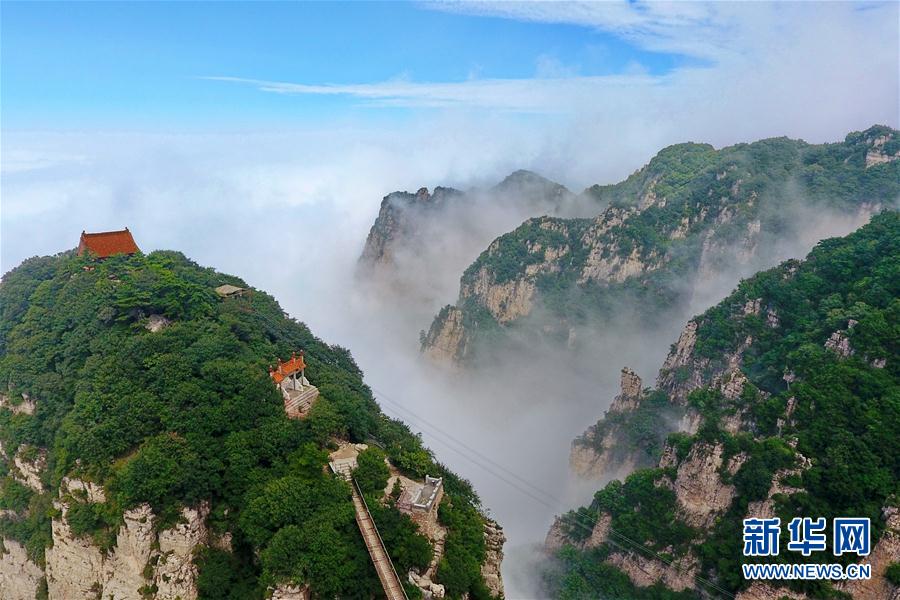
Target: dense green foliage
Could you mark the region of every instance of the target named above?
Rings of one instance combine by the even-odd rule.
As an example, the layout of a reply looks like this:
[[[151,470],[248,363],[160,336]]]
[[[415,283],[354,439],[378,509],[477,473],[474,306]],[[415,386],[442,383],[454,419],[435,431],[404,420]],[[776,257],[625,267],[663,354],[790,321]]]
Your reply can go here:
[[[445,542],[445,553],[438,566],[437,576],[444,585],[448,594],[455,597],[468,589],[471,600],[481,600],[490,598],[490,594],[480,574],[480,566],[485,557],[485,542],[482,525],[474,508],[468,504],[451,499],[440,504],[438,516],[440,523],[449,529]]]
[[[900,144],[900,132],[878,125],[865,131],[850,133],[842,143],[811,145],[799,140],[775,138],[717,149],[705,144],[679,144],[665,148],[644,167],[619,184],[589,188],[587,194],[609,208],[602,220],[534,218],[495,240],[462,275],[462,289],[472,289],[484,269],[496,286],[514,280],[529,280],[537,287],[535,317],[523,316],[501,325],[476,296],[460,296],[467,339],[466,361],[485,363],[506,343],[520,349],[542,341],[567,345],[571,327],[602,332],[607,326],[631,322],[637,330],[685,318],[693,290],[691,283],[704,259],[704,268],[727,268],[727,248],[741,248],[756,230],[755,250],[761,263],[774,264],[777,242],[795,236],[805,225],[810,211],[826,210],[849,215],[870,204],[892,205],[900,195],[900,160],[866,167],[866,154],[878,136],[888,136],[890,144]],[[644,266],[640,272],[620,280],[598,280],[582,277],[592,250],[602,253],[603,260],[640,260]],[[548,268],[530,274],[528,268],[544,261],[547,247],[562,255]],[[439,314],[432,330],[443,321]]]
[[[604,562],[609,553],[608,548],[601,546],[582,552],[571,546],[567,546],[557,553],[556,560],[544,574],[544,582],[547,588],[554,590],[555,597],[561,600],[594,600],[598,598],[639,600],[691,600],[696,596],[689,592],[672,592],[659,583],[646,587],[635,586],[626,574]]]
[[[328,446],[335,435],[357,443],[377,439],[386,449],[365,451],[359,459],[362,488],[372,491],[386,482],[385,455],[408,476],[437,475],[444,477],[449,498],[471,512],[451,527],[450,536],[483,524],[472,487],[439,465],[408,427],[381,414],[348,351],[319,341],[304,324],[286,317],[274,299],[257,290],[247,297],[222,301],[213,289],[224,283],[247,287],[240,279],[202,268],[175,252],[164,251],[94,261],[69,254],[30,259],[6,275],[0,288],[0,376],[11,399],[26,392],[38,405],[33,416],[0,409],[0,438],[9,457],[48,449],[43,494],[34,493],[7,476],[8,464],[2,461],[0,504],[21,516],[0,518],[0,534],[23,541],[32,557],[40,562],[50,538],[51,505],[64,475],[102,483],[108,500],[100,504],[70,496],[68,516],[73,532],[109,549],[114,544],[123,511],[146,502],[152,506],[160,528],[174,524],[183,508],[209,500],[214,533],[233,532],[233,555],[210,549],[200,553],[202,597],[260,598],[268,585],[287,580],[309,584],[316,597],[367,598],[381,588],[355,523],[349,486],[326,471]],[[306,350],[307,376],[322,394],[306,420],[290,420],[284,414],[282,400],[268,375],[268,365],[298,349]],[[397,545],[389,550],[402,567],[427,565],[432,548],[408,519],[375,498],[370,501],[385,540]],[[464,562],[478,559],[477,549],[451,545],[445,558]],[[161,315],[172,322],[157,332],[146,328],[150,315]],[[474,580],[454,588],[456,596],[479,586]]]
[[[733,593],[746,585],[741,575],[741,521],[748,513],[748,503],[765,499],[778,472],[783,483],[800,491],[774,497],[774,507],[784,526],[795,516],[825,517],[858,516],[872,519],[875,543],[884,528],[882,507],[895,506],[900,496],[900,318],[900,214],[887,210],[847,238],[823,240],[804,261],[792,261],[743,281],[734,293],[699,318],[694,354],[714,374],[748,337],[753,341],[742,353],[741,370],[749,380],[739,397],[729,401],[713,387],[695,389],[688,397],[688,404],[703,420],[696,435],[673,434],[667,439],[680,462],[701,443],[723,445],[722,482],[735,487],[734,502],[708,530],[681,538],[673,536],[677,523],[665,505],[652,508],[656,516],[667,514],[661,523],[651,513],[630,523],[627,519],[642,514],[648,502],[661,502],[667,491],[656,487],[657,499],[647,483],[659,478],[660,470],[638,470],[623,483],[613,482],[597,494],[592,505],[567,514],[568,519],[593,523],[601,512],[613,515],[613,528],[653,549],[687,544],[701,561],[703,575]],[[584,553],[570,547],[560,559],[566,568],[554,574],[556,585],[585,586]],[[829,582],[792,583],[811,597],[841,597]],[[783,553],[774,560],[834,562],[830,551],[805,558],[795,553]],[[836,332],[847,337],[851,353],[845,356],[824,345]],[[736,434],[722,428],[722,418],[743,413],[745,426]],[[762,317],[742,310],[748,301],[760,299]],[[743,455],[739,469],[732,475],[723,468],[737,454]],[[775,323],[765,317],[769,310],[778,317]],[[575,544],[585,537],[569,534]],[[639,422],[647,418],[634,411]],[[810,461],[803,465],[798,454]]]
[[[379,492],[385,489],[390,473],[387,465],[385,462],[385,456],[383,452],[377,448],[370,448],[361,452],[357,457],[358,465],[353,475],[359,487],[364,493]]]
[[[639,466],[649,466],[657,460],[666,439],[666,434],[672,422],[676,422],[682,416],[683,410],[669,403],[665,393],[658,390],[654,390],[644,396],[636,409],[627,413],[616,412],[610,413],[592,429],[590,436],[578,438],[581,443],[592,444],[599,444],[609,432],[616,432],[617,443],[610,451],[610,460],[616,462],[625,457],[637,456]],[[596,448],[598,452],[604,449]]]

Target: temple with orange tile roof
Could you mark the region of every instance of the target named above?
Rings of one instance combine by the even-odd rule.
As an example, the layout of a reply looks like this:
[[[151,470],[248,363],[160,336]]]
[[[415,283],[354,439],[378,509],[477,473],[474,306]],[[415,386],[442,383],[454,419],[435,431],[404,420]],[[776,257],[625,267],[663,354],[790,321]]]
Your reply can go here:
[[[305,367],[304,353],[301,349],[300,353],[293,353],[288,361],[283,362],[279,359],[276,366],[270,366],[269,371],[270,376],[283,395],[285,411],[290,418],[301,418],[306,415],[319,394],[318,389],[309,383],[305,376]]]
[[[90,233],[83,230],[80,239],[77,251],[78,256],[87,254],[92,257],[101,259],[120,254],[131,255],[140,251],[129,229],[126,226],[124,230]]]

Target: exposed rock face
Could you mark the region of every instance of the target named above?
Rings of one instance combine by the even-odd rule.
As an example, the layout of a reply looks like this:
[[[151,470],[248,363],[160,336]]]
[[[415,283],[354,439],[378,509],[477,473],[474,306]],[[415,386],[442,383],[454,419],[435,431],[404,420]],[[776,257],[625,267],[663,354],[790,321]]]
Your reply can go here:
[[[145,326],[147,330],[154,333],[160,331],[166,327],[171,324],[171,321],[165,317],[161,315],[156,314],[152,314],[148,317],[148,321]]]
[[[611,521],[611,516],[606,513],[601,513],[598,518],[589,537],[581,542],[576,542],[568,538],[564,532],[562,519],[557,517],[549,530],[544,543],[544,547],[545,551],[552,553],[568,544],[584,549],[596,547],[608,540]]]
[[[621,325],[622,316],[634,317],[636,330],[668,316],[680,320],[719,297],[722,285],[731,286],[760,267],[772,266],[784,258],[785,250],[778,242],[794,236],[805,240],[825,224],[801,217],[801,207],[792,203],[784,190],[814,172],[833,170],[836,156],[863,178],[867,177],[859,156],[868,148],[870,166],[894,160],[899,152],[897,131],[875,126],[868,131],[848,135],[844,143],[827,149],[792,140],[767,141],[717,150],[703,144],[683,144],[664,149],[646,165],[619,184],[591,187],[583,193],[603,200],[607,207],[588,221],[581,219],[558,219],[552,226],[563,238],[549,241],[565,256],[560,261],[552,254],[540,255],[548,241],[542,231],[546,221],[534,218],[493,241],[463,275],[456,306],[473,317],[465,319],[470,351],[480,345],[538,339],[555,342],[579,328],[602,337],[606,323]],[[877,183],[875,173],[869,177],[879,190],[869,204],[837,191],[834,205],[846,211],[848,231],[858,219],[868,218],[872,205],[893,203],[897,193],[892,185]],[[596,297],[608,295],[621,308],[623,297],[637,296],[634,289],[651,289],[665,298],[666,313],[636,304],[618,313]],[[748,309],[765,318],[770,327],[778,327],[778,316],[752,304]],[[784,167],[770,182],[760,186],[760,174],[772,174],[772,159]],[[464,365],[484,364],[479,360],[462,353],[448,357]],[[479,326],[492,318],[491,328]]]
[[[694,579],[698,571],[698,564],[692,557],[676,559],[671,566],[657,559],[650,558],[641,554],[627,552],[613,552],[606,561],[625,572],[636,586],[645,587],[661,582],[667,587],[677,591],[695,588]]]
[[[406,192],[393,192],[383,198],[379,213],[368,235],[360,261],[367,266],[382,265],[391,265],[398,250],[415,238],[419,225],[418,220],[442,209],[448,202],[452,202],[462,196],[462,192],[451,188],[437,187],[432,195],[425,186],[413,194]]]
[[[722,467],[724,447],[720,444],[695,444],[686,458],[678,467],[674,488],[681,518],[688,524],[695,527],[710,527],[717,515],[729,507],[734,497],[734,486],[722,483],[718,470]],[[743,458],[730,462],[728,470],[733,474],[743,462]]]
[[[423,600],[438,600],[444,598],[446,594],[445,585],[434,583],[428,575],[420,575],[411,571],[408,576],[408,581],[419,588],[422,592]]]
[[[753,581],[749,587],[737,593],[735,600],[770,600],[776,598],[780,600],[784,599],[791,600],[805,600],[809,597],[801,592],[797,592],[784,587],[777,587],[768,582],[760,581]]]
[[[890,137],[886,135],[882,135],[871,140],[871,147],[866,154],[865,159],[865,166],[867,169],[874,166],[891,162],[900,159],[900,149],[891,154],[884,150],[886,143],[890,141]]]
[[[621,394],[617,397],[611,410],[622,412],[636,408],[638,400],[642,393],[642,380],[636,373],[627,367],[623,367],[621,374],[621,379],[620,384],[621,390]]]
[[[459,308],[452,306],[447,306],[434,322],[425,339],[422,347],[424,355],[429,359],[438,364],[455,364],[457,357],[465,354],[467,347],[467,333],[463,324],[463,314]]]
[[[748,512],[746,518],[770,518],[775,516],[775,508],[774,497],[777,495],[791,495],[804,490],[786,484],[785,480],[787,477],[799,475],[811,466],[811,460],[797,453],[797,466],[794,468],[782,470],[775,473],[769,490],[766,499],[758,501],[750,502],[748,506]]]
[[[573,441],[570,451],[569,465],[572,470],[581,477],[588,479],[599,479],[607,475],[613,462],[616,448],[622,441],[616,430],[608,432],[595,425],[588,429],[583,436]],[[614,399],[604,418],[632,411],[638,406],[643,392],[641,378],[626,366],[622,369],[620,382],[621,392]],[[637,462],[632,456],[623,460],[616,460],[617,472],[633,470]]]
[[[272,593],[271,600],[310,600],[311,594],[308,586],[283,584],[276,587]]]
[[[846,330],[835,331],[824,344],[825,348],[834,352],[839,356],[843,358],[847,358],[854,354],[854,352],[850,345],[850,341],[848,333],[857,323],[857,321],[850,319]]]
[[[45,449],[39,449],[25,445],[21,445],[17,451],[13,461],[15,468],[12,472],[15,479],[39,493],[43,491],[43,484],[41,476],[46,467],[47,459],[47,453]]]
[[[500,323],[506,323],[530,313],[535,289],[534,281],[526,280],[513,280],[500,284],[496,284],[490,271],[483,267],[478,272],[474,280],[464,285],[461,293],[464,298],[474,297],[482,305],[490,311]]]
[[[697,335],[698,322],[693,320],[685,326],[676,343],[671,349],[660,370],[657,379],[657,387],[667,393],[672,403],[683,406],[687,404],[687,397],[692,391],[711,384],[720,390],[727,399],[734,399],[740,396],[747,378],[740,372],[743,354],[753,341],[749,336],[732,352],[722,354],[719,360],[714,364],[707,358],[695,355],[694,351]],[[745,304],[744,311],[748,308]]]
[[[106,501],[105,489],[99,484],[81,479],[68,477],[64,477],[60,484],[60,497],[70,493],[76,499],[93,503],[101,503]]]
[[[50,599],[142,600],[140,589],[157,589],[152,598],[159,600],[191,600],[197,597],[196,580],[197,570],[192,562],[194,550],[209,539],[205,521],[209,509],[207,505],[182,510],[182,521],[170,528],[157,532],[155,525],[156,518],[149,506],[145,504],[129,510],[123,515],[124,523],[118,532],[116,544],[109,553],[104,553],[87,539],[74,536],[67,519],[70,502],[63,497],[66,492],[85,490],[98,501],[102,496],[91,484],[72,479],[68,479],[57,506],[61,514],[52,521],[53,546],[46,551],[46,574]]]
[[[14,404],[6,394],[0,394],[0,408],[5,408],[9,410],[14,414],[24,414],[33,415],[36,408],[36,404],[34,400],[27,395],[28,394],[22,393],[22,401]]]
[[[44,576],[43,570],[28,558],[25,548],[19,542],[2,537],[2,553],[0,553],[0,598],[7,600],[34,600],[40,583]]]
[[[528,171],[517,171],[490,189],[474,189],[466,192],[440,187],[430,194],[425,187],[415,193],[395,192],[385,197],[367,240],[356,271],[360,281],[370,285],[367,301],[392,304],[401,297],[406,307],[420,313],[418,319],[433,313],[434,307],[446,301],[459,283],[459,275],[486,246],[499,235],[515,227],[525,220],[540,215],[577,216],[593,216],[599,208],[593,199],[575,196],[564,187]]]
[[[890,565],[900,561],[900,508],[893,506],[885,507],[882,511],[886,524],[886,529],[868,557],[861,561],[872,566],[872,578],[863,580],[849,580],[838,583],[836,587],[842,591],[850,594],[854,598],[884,598],[894,600],[900,599],[900,586],[893,585],[885,576],[885,572]]]
[[[503,584],[501,576],[501,564],[503,557],[503,546],[506,540],[501,527],[494,520],[485,519],[484,529],[486,552],[486,557],[481,569],[482,576],[486,584],[492,595],[499,597],[503,597]]]

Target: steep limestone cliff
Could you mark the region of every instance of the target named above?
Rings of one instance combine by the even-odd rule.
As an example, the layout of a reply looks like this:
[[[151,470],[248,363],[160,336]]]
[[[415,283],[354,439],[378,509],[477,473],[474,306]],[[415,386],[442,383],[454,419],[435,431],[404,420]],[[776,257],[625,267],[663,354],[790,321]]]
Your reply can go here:
[[[77,480],[69,480],[60,490],[61,498],[56,504],[60,514],[52,520],[53,546],[46,551],[46,575],[50,599],[142,600],[144,593],[151,593],[153,598],[161,600],[191,600],[197,597],[197,568],[193,563],[194,551],[209,540],[205,521],[209,511],[208,505],[182,509],[180,522],[171,527],[160,530],[155,526],[157,519],[150,507],[145,504],[126,511],[123,515],[123,524],[117,532],[115,545],[107,551],[97,548],[89,538],[75,536],[67,519],[73,502],[69,492],[91,485]],[[94,489],[91,494],[95,500],[101,498]]]
[[[560,185],[528,171],[517,171],[492,188],[463,191],[438,186],[431,193],[424,187],[416,193],[394,192],[384,198],[378,215],[368,235],[357,269],[357,281],[367,285],[368,300],[391,303],[402,296],[405,308],[422,312],[414,317],[423,320],[429,318],[440,301],[455,290],[460,273],[492,239],[528,218],[546,214],[560,216],[593,215],[600,208],[592,198],[576,196]]]
[[[498,598],[504,598],[504,590],[501,572],[501,565],[503,558],[503,546],[506,540],[503,530],[498,523],[490,519],[486,519],[484,527],[485,532],[486,558],[482,566],[481,571],[485,584],[492,595]]]
[[[44,578],[44,571],[28,557],[25,548],[17,541],[5,538],[0,538],[0,596],[5,600],[34,600]]]
[[[483,365],[499,352],[539,340],[563,351],[579,348],[571,340],[600,336],[610,326],[631,328],[635,333],[689,317],[691,308],[719,299],[723,285],[730,287],[759,268],[768,268],[801,248],[804,253],[815,241],[816,232],[844,219],[849,231],[883,206],[891,206],[900,192],[900,162],[866,160],[867,153],[900,145],[900,132],[878,125],[866,131],[849,134],[843,143],[819,145],[781,138],[717,149],[701,144],[681,144],[664,149],[649,164],[619,184],[588,189],[607,208],[593,219],[533,219],[493,241],[462,275],[455,307],[463,312],[464,333],[455,336],[467,342],[450,352],[428,353],[431,343],[445,327],[446,309],[435,317],[422,348],[430,356],[437,354],[464,366]]]
[[[890,447],[900,434],[900,414],[888,399],[900,388],[894,333],[885,325],[895,311],[900,292],[894,283],[900,250],[900,214],[886,211],[849,237],[824,241],[803,261],[792,260],[745,281],[729,297],[689,322],[665,359],[654,389],[643,391],[632,372],[623,370],[621,393],[601,420],[573,444],[572,460],[583,474],[601,477],[629,475],[597,492],[591,504],[558,517],[547,536],[546,549],[558,559],[547,580],[603,594],[606,583],[581,577],[581,566],[599,561],[624,573],[635,589],[657,584],[703,596],[731,594],[748,599],[779,597],[815,598],[842,591],[854,598],[893,598],[900,590],[884,573],[900,559],[900,531],[894,484],[900,477],[900,463]],[[869,517],[873,523],[873,551],[860,561],[873,566],[870,580],[821,582],[814,585],[782,587],[742,579],[740,563],[755,561],[741,555],[741,523],[744,518],[780,517],[784,527],[796,515],[815,517],[848,514]],[[812,555],[815,562],[834,562],[829,552]],[[601,525],[606,537],[596,544],[593,527]],[[873,478],[884,477],[885,485],[873,484]],[[791,554],[781,543],[782,556]]]

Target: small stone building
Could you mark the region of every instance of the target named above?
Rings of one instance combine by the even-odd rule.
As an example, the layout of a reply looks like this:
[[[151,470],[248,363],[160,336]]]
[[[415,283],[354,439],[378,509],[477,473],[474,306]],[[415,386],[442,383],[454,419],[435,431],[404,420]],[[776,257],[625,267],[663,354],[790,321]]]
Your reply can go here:
[[[437,525],[437,511],[443,496],[443,486],[442,478],[431,477],[426,475],[424,483],[413,486],[405,486],[397,502],[397,508],[402,512],[409,515],[413,521],[417,524],[422,532],[431,538],[435,537],[435,529]]]

